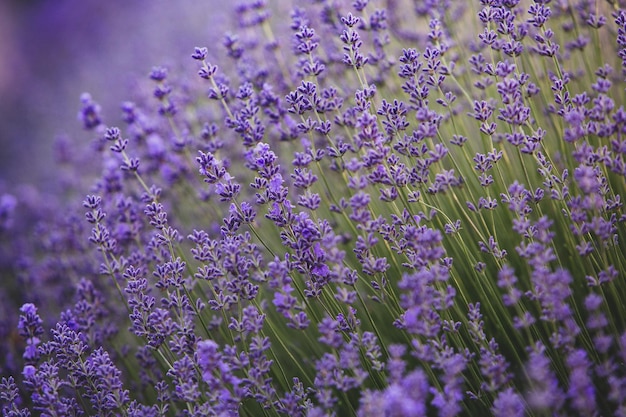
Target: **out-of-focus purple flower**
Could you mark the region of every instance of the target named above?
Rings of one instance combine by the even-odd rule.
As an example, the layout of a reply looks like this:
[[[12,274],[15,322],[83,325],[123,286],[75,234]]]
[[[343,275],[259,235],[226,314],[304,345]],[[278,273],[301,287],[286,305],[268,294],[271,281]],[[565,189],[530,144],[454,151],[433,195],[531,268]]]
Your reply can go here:
[[[500,392],[493,404],[492,413],[493,411],[494,416],[501,417],[507,416],[516,417],[521,417],[525,415],[525,407],[523,399],[518,394],[514,392],[512,388],[508,388],[505,390]]]
[[[13,215],[15,210],[17,206],[17,199],[13,195],[9,194],[4,194],[0,196],[0,232],[2,232],[10,229],[13,223]]]

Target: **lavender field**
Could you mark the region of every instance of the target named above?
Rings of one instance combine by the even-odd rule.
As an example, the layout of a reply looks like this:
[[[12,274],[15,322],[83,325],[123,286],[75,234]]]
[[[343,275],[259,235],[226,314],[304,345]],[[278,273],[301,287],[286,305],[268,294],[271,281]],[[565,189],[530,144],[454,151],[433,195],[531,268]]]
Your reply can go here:
[[[120,62],[92,50],[95,60],[68,59],[67,70],[77,75],[68,91],[82,87],[72,100],[57,98],[53,121],[32,124],[33,139],[49,133],[48,151],[1,154],[17,169],[37,170],[32,181],[0,180],[0,403],[3,416],[578,416],[626,416],[626,214],[622,200],[626,193],[626,5],[617,0],[316,0],[306,1],[248,0],[227,6],[183,9],[189,23],[162,9],[149,29],[132,30],[133,20],[113,1],[98,40],[118,39]],[[172,34],[146,46],[160,27]]]

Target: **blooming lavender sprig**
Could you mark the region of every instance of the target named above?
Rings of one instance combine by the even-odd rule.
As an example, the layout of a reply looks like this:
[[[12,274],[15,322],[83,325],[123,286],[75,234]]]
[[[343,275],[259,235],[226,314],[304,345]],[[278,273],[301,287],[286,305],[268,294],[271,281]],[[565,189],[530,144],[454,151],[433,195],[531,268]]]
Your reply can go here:
[[[1,408],[6,415],[285,415],[439,416],[626,415],[626,332],[624,239],[626,230],[622,196],[626,194],[624,82],[626,18],[620,2],[552,2],[527,0],[425,1],[411,8],[398,1],[320,1],[292,8],[290,2],[242,1],[234,7],[238,25],[217,46],[189,48],[192,58],[181,66],[155,66],[132,101],[122,103],[122,125],[108,126],[102,107],[88,94],[82,95],[79,119],[92,138],[91,161],[101,161],[101,175],[72,185],[83,198],[67,201],[66,210],[40,211],[20,193],[0,191],[0,237],[36,219],[43,246],[16,239],[24,253],[14,262],[0,258],[18,284],[1,289],[3,300],[24,287],[24,298],[0,329],[10,342],[0,344]],[[52,310],[42,290],[27,288],[44,271],[54,278],[66,273],[76,299]],[[71,234],[61,232],[81,217]]]

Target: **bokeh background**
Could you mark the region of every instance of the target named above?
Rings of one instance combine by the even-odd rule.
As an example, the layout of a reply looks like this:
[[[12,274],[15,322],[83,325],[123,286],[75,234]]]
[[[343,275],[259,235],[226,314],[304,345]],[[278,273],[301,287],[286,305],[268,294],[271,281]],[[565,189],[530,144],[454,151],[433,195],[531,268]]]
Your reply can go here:
[[[119,118],[121,103],[132,98],[133,84],[147,76],[153,66],[184,67],[191,71],[195,68],[190,57],[194,47],[221,44],[221,34],[233,27],[231,13],[234,3],[203,0],[0,0],[0,190],[30,183],[40,189],[54,187],[55,171],[53,144],[58,135],[65,135],[73,140],[89,140],[77,119],[81,93],[88,92],[102,105],[106,121],[112,123]]]

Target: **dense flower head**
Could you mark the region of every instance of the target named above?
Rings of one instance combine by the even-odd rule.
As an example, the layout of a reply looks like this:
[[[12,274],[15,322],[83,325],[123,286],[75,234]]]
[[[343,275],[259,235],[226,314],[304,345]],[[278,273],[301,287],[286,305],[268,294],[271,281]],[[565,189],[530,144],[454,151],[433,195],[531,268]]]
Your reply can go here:
[[[626,415],[626,344],[625,275],[626,115],[624,108],[626,20],[623,3],[616,2],[506,0],[397,2],[393,1],[317,1],[292,7],[291,2],[245,0],[233,6],[236,27],[209,46],[187,45],[187,62],[154,66],[121,106],[121,120],[112,126],[94,96],[81,95],[79,119],[92,144],[82,152],[61,152],[63,167],[69,171],[64,195],[52,200],[42,192],[0,188],[0,269],[2,273],[0,339],[0,405],[3,415],[301,415],[424,416]]]

